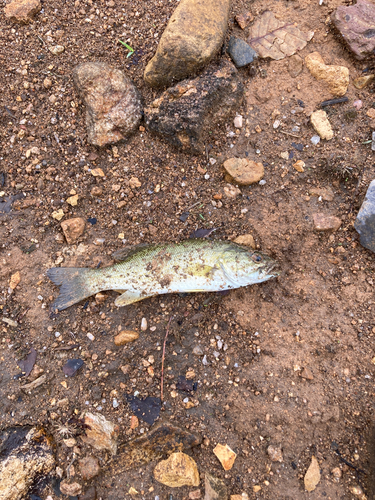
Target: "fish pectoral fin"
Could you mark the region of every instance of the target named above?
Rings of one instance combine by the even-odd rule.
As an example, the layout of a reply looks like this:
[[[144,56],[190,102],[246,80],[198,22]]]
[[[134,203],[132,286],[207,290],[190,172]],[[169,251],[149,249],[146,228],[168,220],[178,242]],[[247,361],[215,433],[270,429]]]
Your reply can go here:
[[[119,307],[125,306],[139,301],[154,296],[152,295],[146,295],[139,291],[130,291],[128,290],[126,291],[116,298],[115,303],[116,306]]]

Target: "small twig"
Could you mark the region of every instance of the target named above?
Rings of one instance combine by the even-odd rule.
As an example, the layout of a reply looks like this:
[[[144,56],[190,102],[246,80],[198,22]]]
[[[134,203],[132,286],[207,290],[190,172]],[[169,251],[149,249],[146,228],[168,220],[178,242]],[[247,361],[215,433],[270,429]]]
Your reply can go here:
[[[169,329],[172,318],[172,316],[170,316],[168,323],[165,337],[163,345],[162,361],[161,376],[161,402],[163,402],[163,391],[164,373],[164,369],[165,351],[167,338],[169,333]]]
[[[38,37],[38,38],[43,44],[44,45],[46,46],[46,44],[44,40],[37,34],[36,36]]]
[[[280,133],[290,136],[297,138],[299,138],[301,137],[297,135],[292,133],[281,130],[279,130]]]
[[[18,321],[20,321],[30,309],[30,307],[28,307],[15,319]]]
[[[199,204],[200,203],[202,202],[200,201],[197,202],[186,209],[186,211],[188,211]]]

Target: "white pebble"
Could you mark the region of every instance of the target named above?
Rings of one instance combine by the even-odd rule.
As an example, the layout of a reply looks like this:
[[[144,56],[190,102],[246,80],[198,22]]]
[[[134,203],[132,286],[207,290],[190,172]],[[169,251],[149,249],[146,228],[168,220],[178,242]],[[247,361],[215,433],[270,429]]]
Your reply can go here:
[[[281,120],[275,120],[275,122],[273,124],[273,128],[276,129],[280,126],[281,122]]]
[[[55,332],[55,336],[56,338],[60,337],[61,333],[60,335],[60,332]]]
[[[119,405],[119,401],[118,403],[117,399],[114,398],[113,401],[113,408],[117,408]]]
[[[320,141],[320,137],[319,135],[315,135],[311,138],[311,142],[315,145],[317,145]]]
[[[188,403],[189,402],[189,398],[187,396],[185,399],[184,397],[183,403]]]
[[[223,344],[222,340],[218,340],[217,345],[218,349],[221,350],[223,346]]]
[[[205,354],[202,360],[202,364],[205,366],[209,365],[208,364],[207,357]]]
[[[220,353],[216,351],[214,351],[213,354],[216,359],[218,359],[220,355]]]
[[[89,339],[89,340],[94,341],[95,339],[94,335],[90,333],[88,333],[87,336]]]
[[[141,329],[142,331],[146,331],[148,326],[147,320],[146,318],[142,318],[141,323]]]
[[[266,181],[263,179],[259,181],[259,185],[263,186],[264,185],[266,184]]]
[[[234,127],[237,128],[242,128],[243,124],[243,119],[242,115],[236,115],[236,117],[234,119]]]
[[[205,174],[204,177],[207,181],[210,177],[210,175],[209,174]]]

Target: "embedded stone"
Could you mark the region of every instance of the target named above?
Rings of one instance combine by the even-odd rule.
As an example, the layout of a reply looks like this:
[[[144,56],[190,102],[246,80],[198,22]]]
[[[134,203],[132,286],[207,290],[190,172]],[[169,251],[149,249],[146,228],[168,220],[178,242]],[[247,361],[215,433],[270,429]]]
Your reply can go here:
[[[172,15],[162,36],[154,56],[148,63],[144,73],[145,82],[152,87],[166,86],[176,81],[181,80],[195,73],[209,63],[212,58],[218,53],[222,45],[227,28],[231,4],[231,0],[207,0],[203,1],[193,0],[180,0],[180,2]]]
[[[72,244],[76,242],[79,237],[83,234],[85,227],[85,220],[79,217],[78,218],[68,219],[62,222],[61,221],[61,226],[68,244]]]
[[[359,211],[354,224],[355,229],[359,233],[360,237],[360,241],[361,245],[367,248],[373,252],[375,252],[375,179],[370,184],[366,193],[365,198]]]
[[[315,130],[319,135],[322,139],[331,140],[334,134],[326,112],[322,110],[317,110],[311,114],[310,120]]]
[[[264,168],[262,163],[257,163],[253,161],[246,158],[231,158],[226,160],[223,165],[228,174],[233,178],[235,182],[241,185],[249,185],[258,182],[263,178],[264,174]]]
[[[200,482],[198,469],[194,460],[189,456],[183,453],[179,452],[178,453],[174,453],[166,460],[161,461],[154,469],[154,476],[157,481],[169,487],[194,486],[198,486]]]
[[[124,139],[136,131],[142,117],[142,106],[139,93],[132,81],[120,70],[114,68],[103,62],[88,62],[76,66],[73,72],[73,79],[78,91],[86,106],[86,124],[89,143],[96,146],[104,146],[108,144],[112,144]]]
[[[40,0],[14,0],[5,5],[4,12],[6,18],[13,22],[24,24],[28,23],[33,20],[34,17],[42,8]]]
[[[335,96],[342,96],[346,93],[349,83],[349,71],[347,67],[342,66],[326,65],[321,55],[317,52],[309,53],[305,58],[305,64],[310,72],[317,80],[321,80],[325,82],[330,92]]]

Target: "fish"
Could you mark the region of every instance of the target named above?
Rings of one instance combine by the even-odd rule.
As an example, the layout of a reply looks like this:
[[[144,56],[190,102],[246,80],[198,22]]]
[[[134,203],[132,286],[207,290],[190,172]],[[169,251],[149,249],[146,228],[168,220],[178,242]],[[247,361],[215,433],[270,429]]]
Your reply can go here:
[[[46,275],[55,285],[60,286],[60,294],[50,307],[54,311],[61,311],[91,296],[103,291],[114,290],[121,294],[115,299],[115,306],[122,307],[153,296],[169,293],[212,292],[228,290],[263,282],[279,275],[277,262],[270,257],[250,248],[226,240],[188,239],[176,243],[172,242],[146,245],[140,245],[115,252],[115,256],[119,262],[109,267],[96,269],[88,268],[75,268],[57,267],[48,269]]]

